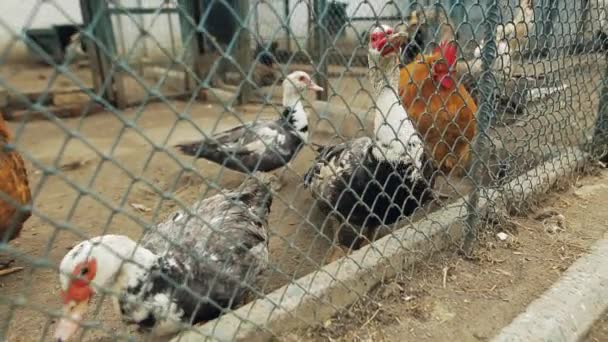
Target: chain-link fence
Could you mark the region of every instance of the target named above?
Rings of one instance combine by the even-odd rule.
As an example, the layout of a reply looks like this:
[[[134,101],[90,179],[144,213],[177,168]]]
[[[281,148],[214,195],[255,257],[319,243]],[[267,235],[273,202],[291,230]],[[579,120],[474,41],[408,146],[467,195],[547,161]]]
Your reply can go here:
[[[377,283],[419,262],[428,262],[430,253],[446,249],[471,255],[489,225],[504,215],[523,211],[535,193],[547,191],[556,181],[568,179],[590,160],[602,159],[606,148],[605,93],[606,14],[604,1],[562,0],[400,2],[366,1],[127,0],[49,1],[2,3],[0,18],[3,48],[0,65],[2,115],[9,122],[0,124],[0,262],[0,332],[9,341],[80,338],[87,340],[143,338],[151,331],[168,339],[181,332],[182,341],[211,335],[220,340],[264,338],[323,319],[366,294]]]

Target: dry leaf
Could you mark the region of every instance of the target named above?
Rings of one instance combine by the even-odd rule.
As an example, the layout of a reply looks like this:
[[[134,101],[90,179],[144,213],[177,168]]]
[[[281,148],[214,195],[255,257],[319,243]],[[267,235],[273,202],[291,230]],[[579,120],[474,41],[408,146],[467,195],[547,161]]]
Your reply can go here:
[[[78,169],[86,165],[92,161],[90,160],[76,160],[78,161],[74,161],[63,164],[59,167],[60,170],[65,171],[70,171]]]
[[[151,210],[151,208],[145,206],[145,205],[137,203],[130,203],[131,206],[136,209],[142,212],[150,212]]]

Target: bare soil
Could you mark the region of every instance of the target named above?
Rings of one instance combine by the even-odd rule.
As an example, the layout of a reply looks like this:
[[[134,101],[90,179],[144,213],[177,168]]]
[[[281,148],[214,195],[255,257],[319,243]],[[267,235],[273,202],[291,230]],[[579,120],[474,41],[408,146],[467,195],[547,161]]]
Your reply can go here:
[[[598,320],[590,330],[586,337],[581,341],[588,342],[599,342],[608,341],[608,312],[605,312],[602,317]]]
[[[5,64],[0,67],[0,74],[3,80],[1,86],[11,92],[17,92],[23,94],[32,94],[41,93],[45,91],[64,91],[70,89],[75,89],[92,86],[92,75],[91,70],[87,67],[81,67],[80,64],[73,64],[68,67],[69,73],[61,73],[43,64]]]
[[[525,216],[511,218],[505,224],[497,225],[482,238],[481,245],[473,259],[467,259],[450,251],[442,252],[406,271],[399,277],[385,283],[345,311],[321,325],[304,330],[291,332],[277,338],[279,341],[486,341],[494,336],[524,310],[526,306],[551,286],[572,263],[586,252],[591,245],[608,231],[608,214],[604,208],[608,198],[608,170],[599,175],[582,178],[570,189],[549,195],[535,205],[537,209]],[[606,341],[608,337],[608,314],[592,328],[587,341]],[[554,210],[565,217],[564,229],[553,232],[553,219],[546,220],[537,217]],[[502,242],[496,235],[503,231],[510,236]]]

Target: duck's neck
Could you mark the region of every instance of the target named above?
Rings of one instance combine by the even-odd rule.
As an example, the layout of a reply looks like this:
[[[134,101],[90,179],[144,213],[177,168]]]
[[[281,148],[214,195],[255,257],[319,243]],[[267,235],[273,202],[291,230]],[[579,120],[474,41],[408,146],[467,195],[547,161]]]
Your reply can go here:
[[[399,71],[399,66],[397,57],[393,58],[379,58],[379,60],[374,60],[368,56],[368,61],[369,65],[368,76],[372,85],[375,96],[379,95],[385,87],[394,87],[395,91],[397,95],[400,74]]]
[[[290,124],[297,132],[303,140],[307,141],[308,135],[308,121],[307,114],[304,108],[300,94],[294,89],[289,88],[285,90],[283,98],[284,115],[287,116],[283,118],[288,120]]]
[[[103,239],[102,244],[107,247],[98,247],[94,253],[97,260],[104,265],[98,268],[98,273],[96,277],[98,284],[106,287],[110,287],[120,292],[124,291],[131,286],[135,286],[140,279],[145,275],[153,263],[157,261],[158,256],[144,247],[140,246],[134,241],[125,236],[110,236],[113,238]]]
[[[3,143],[8,143],[11,138],[11,136],[5,123],[3,118],[1,116],[0,119],[0,142]]]
[[[374,122],[375,136],[377,147],[373,149],[374,156],[380,160],[387,160],[393,162],[397,162],[407,158],[407,146],[410,141],[419,139],[415,129],[400,101],[398,94],[400,73],[397,58],[381,58],[377,63],[370,59],[369,77],[373,87],[376,104],[376,110]]]

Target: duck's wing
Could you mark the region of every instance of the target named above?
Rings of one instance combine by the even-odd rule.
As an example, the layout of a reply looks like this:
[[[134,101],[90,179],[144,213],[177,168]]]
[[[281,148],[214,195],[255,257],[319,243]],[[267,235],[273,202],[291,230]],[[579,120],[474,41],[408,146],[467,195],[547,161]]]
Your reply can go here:
[[[179,210],[153,230],[147,232],[142,240],[143,245],[161,257],[151,267],[146,276],[140,278],[139,283],[129,288],[127,298],[132,304],[147,301],[151,308],[146,308],[149,312],[136,322],[143,325],[172,327],[175,322],[195,323],[212,319],[221,314],[222,310],[232,308],[242,302],[245,293],[253,288],[260,273],[266,269],[268,264],[268,217],[272,200],[268,181],[261,177],[247,179],[239,189],[222,192],[199,202],[187,210]],[[142,308],[137,305],[133,306],[124,301],[120,307],[131,315],[137,309],[138,317],[142,317]]]
[[[242,148],[244,142],[251,142],[254,138],[251,133],[256,131],[259,128],[256,126],[263,126],[265,122],[258,123],[241,125],[225,131],[214,134],[209,139],[205,139],[183,144],[175,145],[185,154],[203,158],[206,151],[213,150],[217,150],[221,148],[228,149]]]
[[[268,186],[269,182],[260,176],[260,178],[250,178],[237,189],[224,191],[198,202],[188,209],[179,210],[169,216],[166,220],[147,232],[142,239],[142,244],[156,253],[161,254],[169,250],[182,248],[194,250],[204,256],[214,250],[221,254],[226,250],[220,244],[240,244],[249,248],[261,241],[267,240],[267,220],[272,200],[272,196]]]
[[[353,173],[365,160],[373,144],[373,140],[367,137],[364,137],[339,144],[327,146],[319,149],[319,153],[316,158],[311,168],[305,173],[304,180],[304,185],[312,190],[314,194],[321,195],[326,194],[340,182],[344,179],[350,178],[348,175]]]
[[[185,154],[207,159],[234,169],[252,172],[257,170],[264,171],[275,169],[285,164],[292,155],[293,135],[280,123],[272,121],[262,121],[257,123],[240,126],[215,135],[210,139],[176,146]]]

